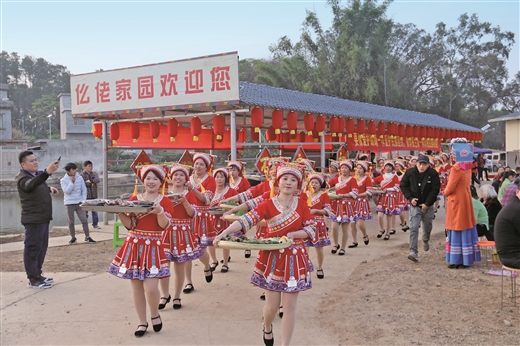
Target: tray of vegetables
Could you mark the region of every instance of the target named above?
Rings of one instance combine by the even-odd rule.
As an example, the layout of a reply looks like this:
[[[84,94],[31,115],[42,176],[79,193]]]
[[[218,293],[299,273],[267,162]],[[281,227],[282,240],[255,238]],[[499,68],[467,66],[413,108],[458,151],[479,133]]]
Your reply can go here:
[[[238,237],[231,237],[227,236],[229,237],[224,238],[218,242],[218,246],[222,248],[230,249],[249,250],[278,250],[286,248],[292,245],[292,240],[286,237],[286,236],[261,239],[250,239],[244,236]]]

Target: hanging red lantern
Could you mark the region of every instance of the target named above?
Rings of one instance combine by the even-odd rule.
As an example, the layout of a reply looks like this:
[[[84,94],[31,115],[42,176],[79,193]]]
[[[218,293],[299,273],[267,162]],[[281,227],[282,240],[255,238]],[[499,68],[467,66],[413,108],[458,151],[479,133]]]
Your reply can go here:
[[[398,136],[401,137],[405,137],[406,133],[406,126],[403,124],[399,124],[398,127]]]
[[[269,143],[270,142],[276,141],[276,135],[275,130],[273,126],[271,126],[267,129],[266,134],[266,139]]]
[[[442,128],[439,131],[439,137],[438,135],[439,139],[441,139],[442,140],[446,138],[446,129]]]
[[[304,131],[300,131],[298,134],[298,142],[306,142],[307,135]]]
[[[420,136],[420,130],[419,126],[415,125],[413,127],[413,135],[416,139],[417,138]]]
[[[405,130],[406,137],[411,137],[409,138],[413,137],[413,125],[406,125]]]
[[[440,138],[440,128],[436,128],[435,127],[434,132],[433,138],[438,138],[436,139]]]
[[[289,130],[291,135],[292,135],[296,134],[297,130],[297,116],[296,112],[292,111],[291,111],[287,113],[287,118],[286,123],[287,121],[287,127]]]
[[[337,137],[338,127],[338,119],[336,116],[332,116],[330,120],[329,129],[332,135],[332,137]]]
[[[378,124],[377,129],[377,133],[379,137],[380,138],[381,138],[385,135],[386,131],[386,124],[382,121],[381,120]]]
[[[223,140],[223,136],[225,129],[225,120],[223,116],[219,114],[217,114],[213,119],[213,132],[216,137],[216,141],[220,142]]]
[[[350,118],[348,118],[345,123],[346,125],[345,127],[347,135],[351,134],[355,132],[355,124],[354,119]]]
[[[435,136],[435,128],[431,127],[428,127],[426,131],[427,137],[430,138],[434,138]]]
[[[482,132],[478,132],[476,138],[477,141],[480,142],[481,142],[483,137],[483,133]]]
[[[364,119],[358,119],[357,122],[357,126],[356,131],[358,134],[362,134],[366,133],[366,123]]]
[[[117,123],[113,123],[110,127],[110,138],[112,142],[113,145],[117,143],[118,137],[119,139],[120,133],[119,124]]]
[[[255,132],[259,133],[260,131],[260,127],[262,127],[263,123],[263,112],[261,108],[257,106],[256,105],[251,112],[251,120],[254,131]]]
[[[103,129],[103,123],[99,121],[94,121],[92,124],[92,132],[95,138],[95,140],[99,140],[101,138]]]
[[[158,142],[158,138],[160,134],[160,126],[159,122],[152,120],[149,125],[150,133],[152,140],[154,143]]]
[[[167,125],[167,129],[170,139],[171,142],[174,142],[178,132],[178,123],[176,119],[172,118],[171,117],[168,121]]]
[[[287,132],[283,132],[282,135],[282,142],[290,142],[290,135],[288,131]]]
[[[135,121],[134,120],[131,124],[131,134],[134,143],[137,143],[138,139],[140,135],[140,126],[139,122]]]
[[[312,135],[312,131],[314,128],[314,118],[312,114],[311,113],[307,113],[304,117],[304,124],[305,130],[306,130],[308,135]]]
[[[425,126],[421,126],[420,129],[420,137],[422,138],[426,138],[427,134],[427,128]]]
[[[368,134],[372,137],[374,137],[377,133],[377,126],[374,120],[370,120],[368,123]]]
[[[326,120],[324,116],[321,114],[316,117],[315,129],[318,133],[318,136],[322,136],[325,129],[326,124]]]
[[[279,134],[281,133],[280,129],[282,128],[283,124],[283,114],[282,110],[278,109],[275,109],[272,113],[272,125],[275,130],[275,134]]]
[[[247,138],[247,132],[245,128],[242,128],[239,132],[237,137],[237,141],[241,143],[245,142],[245,141]]]
[[[346,120],[342,117],[337,117],[338,121],[337,130],[337,136],[340,137],[344,135],[345,121]]]
[[[193,137],[193,141],[198,141],[198,137],[201,133],[202,130],[201,125],[201,120],[197,116],[193,116],[190,122],[190,130]]]
[[[255,129],[253,128],[251,128],[250,133],[251,140],[255,141],[253,142],[258,142],[259,140],[260,134],[259,132],[255,132]]]

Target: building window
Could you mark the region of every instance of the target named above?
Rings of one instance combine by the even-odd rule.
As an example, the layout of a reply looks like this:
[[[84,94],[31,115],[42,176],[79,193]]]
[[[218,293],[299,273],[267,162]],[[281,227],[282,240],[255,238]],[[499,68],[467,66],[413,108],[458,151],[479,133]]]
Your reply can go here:
[[[74,126],[81,126],[85,125],[85,119],[81,118],[74,118]]]

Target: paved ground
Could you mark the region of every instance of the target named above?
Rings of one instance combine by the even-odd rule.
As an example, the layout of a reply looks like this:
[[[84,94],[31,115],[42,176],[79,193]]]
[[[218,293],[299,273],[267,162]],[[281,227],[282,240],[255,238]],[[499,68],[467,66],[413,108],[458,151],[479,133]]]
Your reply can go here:
[[[27,289],[25,273],[1,273],[1,345],[84,345],[88,344],[111,345],[119,344],[192,345],[241,345],[262,344],[262,311],[263,303],[259,298],[261,290],[248,283],[255,258],[245,259],[242,251],[231,251],[230,271],[224,275],[217,268],[212,284],[207,284],[204,280],[200,262],[195,262],[193,277],[195,289],[192,293],[181,297],[183,306],[181,310],[173,310],[170,304],[161,314],[164,326],[160,333],[154,333],[151,329],[142,339],[137,339],[132,335],[137,325],[129,281],[116,278],[106,273],[79,273],[69,272],[45,273],[54,278],[55,283],[50,290]],[[329,321],[318,318],[321,300],[337,288],[341,288],[354,269],[363,262],[372,260],[396,251],[402,252],[403,265],[410,265],[410,261],[406,259],[408,252],[396,249],[401,245],[408,242],[409,233],[400,231],[388,241],[376,238],[376,222],[369,222],[370,245],[366,246],[361,243],[357,249],[347,249],[347,256],[341,257],[332,255],[327,247],[324,266],[325,280],[318,280],[313,273],[313,289],[299,295],[297,323],[292,343],[296,345],[338,345],[339,335],[324,334],[320,326]],[[112,239],[112,226],[104,226],[100,232],[91,232],[95,240]],[[444,231],[444,209],[440,209],[434,224],[434,233]],[[62,246],[68,244],[69,236],[51,238],[50,246]],[[21,242],[1,245],[1,252],[23,249]],[[280,318],[274,321],[275,345],[280,343]],[[315,252],[311,250],[311,258],[315,261]],[[341,304],[343,309],[348,309],[347,305]]]

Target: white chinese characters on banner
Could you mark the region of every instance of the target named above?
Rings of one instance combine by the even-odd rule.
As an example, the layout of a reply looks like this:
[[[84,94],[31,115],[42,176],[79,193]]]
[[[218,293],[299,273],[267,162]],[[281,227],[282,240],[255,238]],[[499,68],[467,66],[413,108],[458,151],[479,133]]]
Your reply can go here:
[[[238,57],[237,52],[225,54],[137,67],[71,76],[72,104],[72,114],[77,115],[87,114],[91,115],[103,112],[118,112],[131,111],[149,108],[164,109],[183,108],[190,105],[214,105],[224,102],[239,102],[239,86]]]

